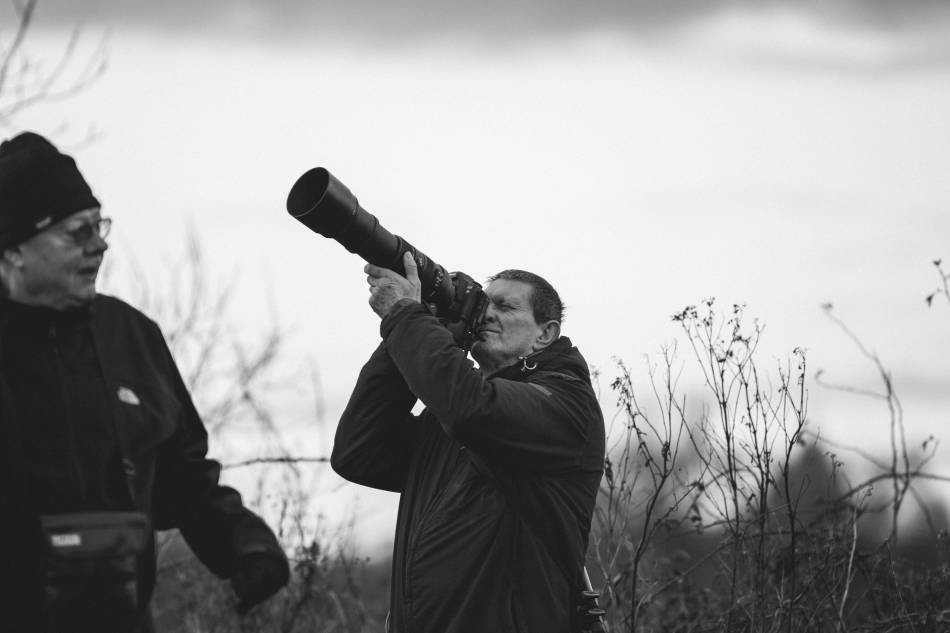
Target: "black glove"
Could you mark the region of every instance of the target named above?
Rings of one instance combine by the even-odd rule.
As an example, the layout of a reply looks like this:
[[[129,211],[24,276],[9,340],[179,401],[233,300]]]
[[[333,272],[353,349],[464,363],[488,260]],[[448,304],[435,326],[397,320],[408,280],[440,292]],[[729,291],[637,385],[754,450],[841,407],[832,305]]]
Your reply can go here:
[[[272,553],[254,552],[243,556],[238,559],[236,568],[231,578],[233,588],[239,600],[235,608],[239,615],[243,615],[256,605],[273,595],[289,581],[289,567],[286,559]]]

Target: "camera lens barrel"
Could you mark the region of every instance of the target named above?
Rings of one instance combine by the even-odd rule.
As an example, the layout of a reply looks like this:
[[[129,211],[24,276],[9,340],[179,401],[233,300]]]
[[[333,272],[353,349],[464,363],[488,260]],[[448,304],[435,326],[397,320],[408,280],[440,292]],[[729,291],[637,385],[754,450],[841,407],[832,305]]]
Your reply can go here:
[[[339,242],[348,250],[372,264],[390,269],[404,275],[403,254],[408,251],[413,254],[422,286],[422,299],[435,305],[440,314],[450,309],[455,297],[454,284],[446,270],[402,238],[385,229],[374,215],[364,210],[349,189],[324,168],[318,167],[305,172],[291,188],[286,204],[288,213],[316,233]]]

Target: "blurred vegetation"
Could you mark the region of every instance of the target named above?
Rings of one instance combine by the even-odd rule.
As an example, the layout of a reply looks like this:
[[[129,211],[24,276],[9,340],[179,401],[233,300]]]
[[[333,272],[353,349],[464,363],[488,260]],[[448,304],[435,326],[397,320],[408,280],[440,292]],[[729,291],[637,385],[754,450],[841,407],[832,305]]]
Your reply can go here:
[[[197,561],[180,538],[175,534],[162,555],[157,589],[152,608],[157,631],[219,633],[251,631],[265,633],[382,631],[388,607],[389,566],[387,561],[374,562],[356,556],[329,538],[316,538],[290,552],[293,574],[290,584],[273,598],[258,606],[242,617],[234,609],[236,601],[229,587],[211,574]],[[284,535],[286,545],[295,540]]]
[[[757,353],[763,330],[758,323],[746,324],[741,305],[722,314],[711,299],[699,306],[689,306],[675,316],[688,352],[682,364],[676,345],[666,349],[659,361],[651,361],[646,397],[636,388],[626,365],[618,363],[619,375],[610,385],[619,407],[611,425],[607,469],[597,509],[588,562],[613,631],[787,631],[950,631],[950,518],[942,501],[927,498],[923,485],[950,479],[926,470],[937,447],[933,436],[909,446],[903,427],[903,411],[889,371],[826,305],[826,312],[877,371],[881,384],[875,389],[828,384],[820,371],[809,378],[804,350],[795,349],[787,361],[763,368]],[[890,416],[891,452],[883,460],[865,452],[863,447],[831,446],[808,423],[809,384],[879,400]],[[853,483],[838,454],[847,451],[867,458],[870,475]],[[702,388],[688,397],[682,383],[686,368],[698,369]]]

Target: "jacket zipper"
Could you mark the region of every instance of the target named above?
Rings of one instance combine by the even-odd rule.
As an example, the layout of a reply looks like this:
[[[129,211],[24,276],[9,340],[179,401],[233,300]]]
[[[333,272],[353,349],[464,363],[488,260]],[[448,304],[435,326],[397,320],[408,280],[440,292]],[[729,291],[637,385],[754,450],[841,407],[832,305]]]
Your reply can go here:
[[[80,494],[79,499],[84,501],[86,497],[86,486],[76,447],[74,421],[68,413],[69,407],[64,365],[60,351],[60,339],[55,325],[50,325],[49,335],[55,363],[56,371],[63,397],[62,401],[64,405],[64,420],[68,433],[69,450],[72,464],[75,471]]]
[[[130,454],[128,444],[128,439],[120,425],[120,414],[117,408],[117,401],[107,398],[107,402],[111,402],[108,410],[112,424],[111,428],[119,455],[127,495],[132,508],[139,509],[138,496],[136,492],[136,483],[137,471],[135,463]],[[100,376],[107,391],[111,389],[116,384],[107,370],[106,364],[102,360],[103,356],[100,343],[100,338],[96,330],[95,322],[90,322],[90,336]]]

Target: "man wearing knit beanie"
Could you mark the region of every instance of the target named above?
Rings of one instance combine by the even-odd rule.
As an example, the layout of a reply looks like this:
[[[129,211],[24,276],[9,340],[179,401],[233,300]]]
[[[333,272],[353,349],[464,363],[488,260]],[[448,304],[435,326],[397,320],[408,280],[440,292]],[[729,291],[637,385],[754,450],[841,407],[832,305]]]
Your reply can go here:
[[[99,217],[100,205],[71,157],[60,153],[48,140],[28,131],[0,144],[0,249],[4,250],[0,268],[4,289],[10,298],[23,303],[60,309],[91,301],[95,295],[95,280],[107,245],[103,238],[110,222]],[[74,244],[82,248],[61,248]]]
[[[100,207],[99,201],[95,198],[72,158],[59,152],[51,143],[38,134],[26,132],[0,144],[0,249],[18,244],[58,221],[76,212]]]
[[[148,607],[155,580],[155,529],[179,529],[190,547],[212,572],[231,581],[241,613],[278,591],[289,579],[288,561],[272,530],[245,506],[238,491],[219,484],[220,463],[207,458],[207,434],[157,323],[121,300],[96,292],[96,280],[104,253],[110,221],[100,216],[100,205],[73,160],[40,135],[27,132],[0,143],[0,459],[0,630],[11,631],[138,633],[152,630]]]

